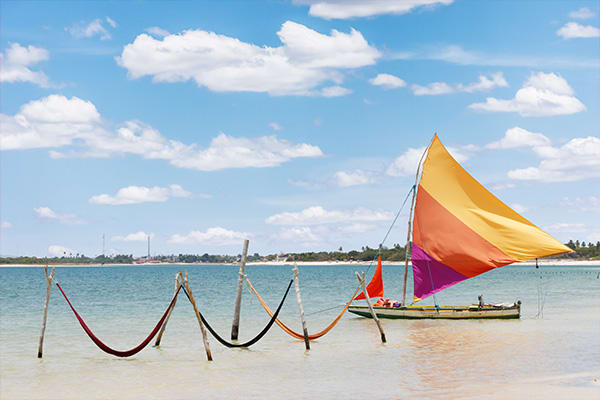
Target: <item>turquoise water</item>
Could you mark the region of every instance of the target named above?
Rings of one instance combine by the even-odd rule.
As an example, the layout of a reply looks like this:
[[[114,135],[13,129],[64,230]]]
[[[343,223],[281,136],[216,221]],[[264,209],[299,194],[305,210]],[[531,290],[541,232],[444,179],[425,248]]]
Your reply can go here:
[[[514,266],[497,269],[448,289],[436,296],[441,305],[464,305],[476,302],[480,293],[486,302],[523,301],[521,320],[476,321],[417,321],[382,320],[388,343],[382,346],[374,321],[347,314],[333,331],[312,344],[311,352],[304,352],[304,343],[288,336],[276,326],[251,349],[227,349],[209,337],[214,362],[207,363],[193,310],[184,295],[179,298],[159,349],[150,346],[127,360],[101,353],[85,334],[54,285],[52,292],[42,361],[36,358],[45,294],[43,268],[0,268],[0,399],[144,399],[249,398],[256,399],[307,398],[431,399],[478,398],[600,398],[600,266],[562,267],[544,265],[540,271],[530,266]],[[172,297],[175,272],[188,267],[193,294],[206,318],[224,337],[229,338],[238,266],[147,266],[141,267],[58,267],[55,276],[93,332],[110,346],[122,350],[136,346],[155,325]],[[309,332],[319,331],[335,317],[341,308],[317,312],[344,303],[357,286],[354,271],[365,270],[362,266],[300,266],[300,283]],[[292,275],[290,266],[248,266],[246,273],[271,308],[276,307]],[[244,289],[239,341],[251,339],[269,319],[252,293]],[[399,299],[403,267],[384,266],[385,296]],[[280,318],[297,331],[301,331],[295,295],[292,288]]]

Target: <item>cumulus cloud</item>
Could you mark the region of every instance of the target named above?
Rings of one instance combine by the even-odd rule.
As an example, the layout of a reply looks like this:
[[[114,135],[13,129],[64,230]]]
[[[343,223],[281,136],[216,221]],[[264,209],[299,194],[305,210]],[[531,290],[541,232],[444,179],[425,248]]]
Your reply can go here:
[[[130,186],[119,189],[115,196],[111,196],[107,194],[103,194],[92,196],[88,201],[93,204],[114,205],[134,204],[148,202],[164,202],[173,197],[191,197],[191,193],[183,189],[180,185],[173,184],[166,187],[160,187],[156,186],[152,187],[136,186]]]
[[[134,242],[143,242],[147,241],[148,237],[153,238],[155,234],[151,233],[146,233],[143,231],[137,231],[139,232],[129,234],[124,236],[114,236],[112,237],[112,241]]]
[[[75,24],[70,27],[66,27],[65,30],[70,33],[73,37],[78,38],[90,38],[95,36],[99,36],[101,40],[107,40],[111,39],[111,35],[109,31],[105,28],[101,19],[98,18],[88,23],[83,21]],[[117,25],[115,21],[107,17],[106,22],[114,29]]]
[[[277,239],[296,242],[305,243],[312,243],[316,242],[321,241],[321,238],[310,229],[312,228],[304,226],[305,227],[294,227],[289,229],[283,230],[277,235]]]
[[[547,146],[536,146],[532,148],[533,150],[541,160],[539,166],[512,170],[508,172],[508,176],[513,179],[520,180],[533,180],[550,182],[573,181],[596,178],[600,177],[600,138],[592,136],[582,138],[576,138],[572,139],[565,144],[559,147]]]
[[[553,73],[547,73],[540,72],[530,76],[521,89],[517,91],[514,98],[506,100],[488,97],[485,103],[476,103],[469,105],[469,108],[476,110],[492,112],[518,112],[521,116],[536,117],[572,114],[586,110],[585,105],[578,99],[574,96],[574,92],[565,79],[560,76]]]
[[[396,76],[389,74],[379,74],[375,77],[369,80],[369,83],[376,86],[380,86],[385,89],[394,89],[406,86],[406,82],[400,78]]]
[[[509,189],[515,188],[516,186],[515,184],[507,182],[508,183],[501,183],[495,184],[491,186],[491,189],[495,191],[499,191]]]
[[[358,208],[352,211],[326,210],[320,206],[313,206],[298,212],[285,212],[273,215],[267,218],[265,222],[272,225],[295,225],[299,226],[306,225],[315,225],[332,223],[351,222],[356,222],[360,221],[364,222],[385,221],[390,220],[394,217],[392,213],[385,211],[376,211],[363,208]]]
[[[243,240],[251,236],[249,233],[232,231],[221,227],[212,227],[204,231],[194,230],[185,235],[177,234],[172,235],[169,241],[170,243],[183,244],[199,244],[222,245],[238,244]]]
[[[596,27],[589,25],[585,26],[574,22],[569,22],[560,28],[556,33],[565,39],[580,38],[591,38],[600,37],[600,29]]]
[[[272,122],[268,124],[274,131],[279,131],[283,128],[282,127],[279,123],[275,122]]]
[[[491,149],[506,149],[522,147],[532,147],[547,146],[551,144],[551,140],[542,134],[530,132],[522,128],[516,126],[507,130],[504,137],[498,141],[495,141],[488,144],[484,147]]]
[[[124,47],[121,55],[116,58],[118,64],[127,69],[129,77],[133,79],[149,76],[156,82],[179,82],[193,80],[199,85],[217,92],[264,92],[274,95],[305,95],[338,96],[348,94],[349,90],[338,86],[344,78],[340,71],[374,64],[380,56],[379,51],[369,45],[360,32],[353,29],[347,34],[333,29],[330,35],[321,34],[301,24],[286,21],[277,34],[282,43],[280,47],[259,46],[231,37],[201,30],[190,30],[177,34],[170,34],[159,39],[142,33],[131,43]],[[336,85],[318,89],[323,85],[332,82]]]
[[[43,207],[34,208],[34,211],[39,218],[49,220],[55,220],[59,222],[64,224],[75,225],[83,224],[86,222],[80,219],[74,214],[67,213],[63,214],[62,213],[58,213],[48,207],[42,206]]]
[[[418,96],[425,95],[440,95],[461,92],[473,93],[479,91],[488,91],[497,87],[507,87],[508,85],[501,71],[496,73],[492,73],[489,78],[484,75],[480,75],[478,81],[468,84],[459,84],[452,86],[444,82],[434,82],[424,86],[413,84],[411,87],[413,94]]]
[[[353,0],[349,1],[341,0],[294,0],[294,3],[301,4],[310,5],[309,12],[310,15],[326,19],[346,19],[360,17],[369,17],[386,14],[390,14],[399,15],[408,13],[418,8],[430,8],[439,5],[446,5],[451,4],[454,0],[379,0],[361,1]]]
[[[511,203],[510,206],[512,209],[518,213],[522,213],[526,212],[529,208],[525,206],[518,203]]]
[[[587,230],[585,224],[581,223],[574,223],[571,222],[567,223],[557,223],[543,227],[549,232],[555,233],[570,232],[576,233],[581,232],[586,232]]]
[[[588,212],[600,212],[600,196],[590,196],[588,197],[577,197],[575,198],[565,197],[561,203],[561,205],[566,206],[577,211]]]
[[[212,139],[208,147],[203,148],[197,143],[187,144],[166,138],[158,131],[140,121],[126,121],[114,131],[107,128],[96,108],[91,102],[75,97],[69,98],[59,95],[51,95],[42,99],[29,102],[21,107],[20,112],[12,116],[0,114],[2,150],[19,150],[35,148],[54,148],[71,146],[67,152],[51,151],[49,156],[56,158],[73,156],[86,157],[108,157],[116,155],[132,154],[148,159],[165,160],[177,167],[207,171],[212,171],[230,168],[267,167],[277,166],[294,158],[309,157],[319,157],[323,155],[319,147],[303,143],[297,145],[273,135],[254,138],[234,137],[221,133]]]
[[[0,53],[0,82],[12,83],[17,82],[30,82],[38,85],[42,87],[49,87],[48,78],[44,72],[31,70],[30,67],[38,63],[49,59],[49,52],[45,49],[29,45],[26,47],[22,46],[18,43],[13,43],[6,49],[5,53]]]
[[[8,222],[10,221],[6,221],[2,220],[4,221],[0,221],[0,228],[5,229],[11,228],[12,227],[12,223]]]
[[[416,174],[419,162],[425,151],[425,146],[420,148],[410,148],[401,155],[393,160],[387,168],[386,173],[387,175],[396,177],[403,176],[407,176]],[[446,148],[455,159],[457,162],[461,163],[465,161],[469,158],[470,154],[475,148],[470,145],[468,145],[461,148],[447,147]]]
[[[375,177],[373,173],[365,171],[359,169],[351,172],[342,171],[338,171],[334,174],[333,178],[334,184],[341,187],[345,187],[361,185],[368,184],[375,182]]]
[[[570,13],[569,12],[569,16],[570,18],[579,19],[588,19],[594,17],[596,14],[586,7],[584,7]]]
[[[66,247],[58,245],[50,245],[48,248],[48,252],[49,256],[54,257],[67,257],[73,254],[74,254],[78,253],[76,251]]]
[[[155,26],[144,29],[146,32],[159,37],[164,37],[169,35],[171,34],[167,31],[159,27]]]
[[[343,233],[363,233],[372,230],[376,228],[376,225],[360,223],[354,223],[352,224],[343,226],[339,228],[339,231]]]

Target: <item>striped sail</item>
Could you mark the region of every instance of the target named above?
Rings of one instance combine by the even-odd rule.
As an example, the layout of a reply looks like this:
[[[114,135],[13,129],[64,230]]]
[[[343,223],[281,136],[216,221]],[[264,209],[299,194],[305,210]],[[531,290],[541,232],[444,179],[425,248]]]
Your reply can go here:
[[[447,151],[436,134],[429,149],[418,188],[414,214],[412,256],[414,283],[414,300],[418,301],[457,283],[498,267],[521,261],[568,252],[572,251],[531,223],[494,196],[461,167]]]

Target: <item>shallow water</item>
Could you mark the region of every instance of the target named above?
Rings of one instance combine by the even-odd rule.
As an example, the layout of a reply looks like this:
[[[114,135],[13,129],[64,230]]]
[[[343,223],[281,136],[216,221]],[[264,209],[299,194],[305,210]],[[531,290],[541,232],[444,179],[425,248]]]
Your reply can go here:
[[[54,285],[52,292],[42,361],[36,358],[45,294],[43,268],[0,268],[0,399],[226,399],[332,398],[406,399],[555,398],[600,399],[600,265],[583,267],[523,266],[505,267],[461,283],[436,295],[441,305],[464,305],[474,303],[481,292],[486,302],[523,301],[521,320],[474,321],[416,320],[382,320],[388,343],[382,346],[374,321],[347,314],[331,333],[312,343],[310,352],[305,352],[303,342],[289,337],[276,326],[260,341],[249,349],[228,349],[209,337],[214,362],[207,362],[194,312],[184,295],[179,298],[159,349],[150,346],[126,360],[103,353],[88,339]],[[98,337],[113,348],[126,349],[136,346],[153,328],[172,297],[175,273],[183,266],[154,266],[150,267],[101,267],[57,268],[56,277],[82,317]],[[309,332],[319,331],[336,316],[356,287],[355,271],[363,266],[301,266],[300,281]],[[204,316],[225,338],[229,338],[238,266],[188,266],[193,293]],[[257,290],[274,310],[291,278],[291,267],[248,266],[246,272]],[[240,342],[252,338],[270,319],[252,294],[245,289],[242,304]],[[383,271],[386,296],[399,298],[403,267],[386,266]],[[297,331],[301,331],[293,287],[280,318]],[[339,304],[337,309],[318,312]]]

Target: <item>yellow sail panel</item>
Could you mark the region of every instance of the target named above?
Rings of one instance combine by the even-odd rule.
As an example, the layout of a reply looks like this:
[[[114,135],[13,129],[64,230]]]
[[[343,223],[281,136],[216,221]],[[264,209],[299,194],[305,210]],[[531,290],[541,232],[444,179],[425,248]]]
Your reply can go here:
[[[448,152],[436,135],[429,149],[428,154],[423,166],[423,171],[420,184],[432,197],[457,218],[471,229],[507,255],[516,261],[520,261],[568,252],[571,250],[531,223],[494,196],[461,167]]]

